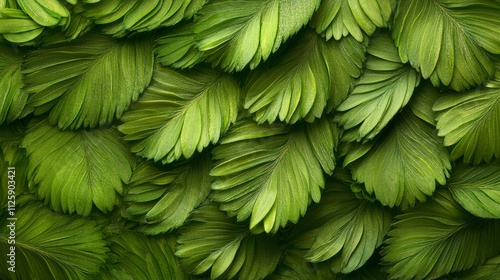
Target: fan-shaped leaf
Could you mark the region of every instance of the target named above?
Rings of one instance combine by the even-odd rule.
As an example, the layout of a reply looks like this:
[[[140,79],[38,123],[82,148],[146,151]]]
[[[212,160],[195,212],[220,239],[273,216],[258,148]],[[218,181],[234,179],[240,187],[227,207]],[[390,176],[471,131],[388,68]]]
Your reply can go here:
[[[196,38],[199,49],[208,55],[208,60],[228,71],[240,71],[249,64],[252,70],[259,64],[261,60],[266,60],[270,54],[276,51],[282,43],[304,26],[309,21],[314,11],[319,7],[320,0],[303,1],[299,0],[215,0],[207,4],[199,11],[200,16],[195,19],[194,30],[197,34]]]
[[[69,11],[65,7],[64,5],[57,0],[16,0],[20,8],[33,19],[37,23],[42,26],[49,26],[64,25],[68,22],[70,15]]]
[[[94,221],[74,216],[72,217],[55,213],[38,203],[34,202],[16,209],[16,221],[9,221],[3,218],[0,230],[0,249],[2,253],[9,252],[13,243],[8,243],[10,232],[9,225],[15,224],[15,271],[16,279],[34,279],[34,275],[38,279],[90,279],[91,275],[97,273],[100,266],[105,262],[107,250],[101,229]],[[3,279],[11,279],[12,272],[8,271],[5,263],[1,266],[0,273]]]
[[[204,60],[203,53],[197,49],[195,40],[194,39],[195,34],[192,30],[192,23],[188,21],[188,23],[177,25],[165,31],[164,35],[159,37],[156,41],[157,43],[155,51],[159,62],[166,66],[171,66],[177,68],[189,68]]]
[[[500,159],[500,72],[498,76],[495,80],[489,82],[483,87],[459,94],[448,94],[438,99],[432,110],[438,111],[437,120],[437,127],[439,131],[439,136],[444,136],[444,145],[449,146],[454,145],[451,154],[451,159],[455,160],[462,156],[464,162],[478,164],[482,161],[489,162],[493,156]]]
[[[382,33],[372,38],[367,50],[369,54],[367,57],[366,67],[361,77],[355,84],[354,88],[345,101],[341,103],[337,110],[341,112],[336,117],[336,121],[348,131],[343,136],[342,140],[350,142],[365,139],[371,139],[377,135],[401,109],[407,104],[411,97],[415,87],[420,83],[420,75],[412,68],[408,65],[404,65],[400,60],[393,42],[389,35],[385,33]]]
[[[399,54],[403,62],[409,62],[422,73],[423,78],[429,78],[435,86],[443,84],[459,91],[478,85],[484,82],[495,73],[495,66],[489,53],[500,54],[500,16],[500,6],[496,0],[463,1],[435,0],[410,0],[408,1],[400,1],[396,11],[392,31],[392,35],[399,50]]]
[[[500,239],[498,233],[500,229],[500,220],[480,219],[468,213],[454,200],[449,192],[439,190],[435,194],[432,200],[410,209],[405,213],[398,216],[396,221],[388,234],[387,245],[382,251],[383,261],[388,267],[390,278],[407,279],[434,279],[449,273],[464,270],[485,262],[486,259],[494,256],[500,251]]]
[[[324,184],[323,171],[330,174],[335,166],[334,151],[338,135],[337,131],[328,118],[324,118],[311,124],[302,124],[292,128],[281,124],[271,125],[259,125],[250,121],[243,121],[234,126],[221,141],[222,145],[215,148],[212,155],[216,163],[210,174],[216,178],[211,188],[216,191],[213,195],[214,200],[222,203],[221,209],[225,210],[231,215],[236,215],[239,222],[251,216],[250,223],[250,228],[255,231],[276,232],[280,226],[284,226],[290,221],[296,223],[305,212],[311,200],[319,201]],[[254,134],[259,131],[258,135]]]
[[[435,119],[437,114],[431,109],[437,100],[441,96],[438,90],[432,86],[430,82],[424,82],[417,88],[415,93],[412,98],[412,105],[410,108],[415,115],[426,122],[435,127],[436,123]]]
[[[122,118],[123,124],[119,126],[119,130],[125,134],[124,139],[132,142],[131,150],[141,156],[165,163],[171,162],[182,157],[188,158],[192,156],[196,150],[200,151],[210,143],[216,143],[220,137],[236,119],[240,100],[240,89],[238,83],[230,76],[215,70],[199,68],[183,72],[179,72],[166,68],[158,67],[155,71],[153,81],[142,96]]]
[[[0,45],[0,123],[7,122],[11,122],[20,117],[28,99],[28,95],[23,91],[21,89],[23,85],[21,78],[21,71],[22,57],[20,52],[15,50],[13,47],[9,47],[5,45]]]
[[[29,172],[28,176],[33,184],[38,184],[37,192],[39,196],[49,203],[54,210],[70,213],[76,212],[81,215],[89,215],[94,203],[102,212],[110,211],[117,203],[117,194],[121,194],[123,190],[122,181],[130,180],[132,159],[126,146],[121,143],[115,130],[108,128],[74,131],[61,131],[57,128],[52,126],[45,120],[32,125],[28,130],[22,144],[26,149],[29,159]]]
[[[26,90],[30,94],[28,105],[35,107],[35,114],[40,114],[51,110],[49,118],[51,124],[57,124],[61,129],[72,128],[101,126],[112,121],[115,116],[119,117],[132,101],[136,100],[138,96],[150,81],[153,70],[153,58],[152,41],[148,38],[137,37],[127,40],[117,40],[98,34],[90,34],[61,46],[55,46],[30,52],[24,67]]]
[[[276,236],[260,235],[253,235],[249,232],[246,224],[239,223],[227,218],[226,213],[218,209],[217,205],[212,203],[201,207],[194,212],[191,218],[191,222],[181,229],[176,253],[181,259],[181,263],[190,273],[199,274],[211,270],[211,278],[230,279],[234,277],[241,279],[262,279],[271,273],[276,268],[281,256],[280,243]]]
[[[395,7],[396,1],[392,0],[323,0],[318,10],[311,20],[311,25],[315,27],[317,32],[322,34],[328,40],[333,37],[337,40],[345,36],[351,35],[359,41],[363,41],[363,31],[368,35],[372,35],[377,27],[387,27],[389,19],[391,18],[392,12]]]
[[[461,275],[460,274],[460,279],[467,280],[492,280],[500,278],[500,255],[497,256],[490,259],[484,264],[474,268]]]
[[[306,259],[312,262],[321,262],[331,260],[331,270],[338,273],[349,273],[363,266],[372,255],[375,249],[382,244],[383,239],[391,224],[392,218],[390,210],[367,200],[357,198],[348,186],[337,182],[331,182],[326,186],[319,204],[311,206],[303,219],[294,230],[298,231],[298,237],[294,238],[294,246],[307,250]]]
[[[7,40],[13,43],[27,45],[33,44],[33,40],[39,36],[44,30],[44,26],[40,25],[34,21],[26,14],[21,10],[13,8],[2,8],[0,11],[0,34]]]
[[[500,219],[500,161],[495,161],[487,165],[485,164],[473,167],[460,164],[453,168],[452,174],[447,186],[455,199],[461,204],[461,206],[474,215],[484,218],[493,218]]]
[[[155,235],[166,232],[181,226],[186,220],[191,212],[207,197],[210,190],[211,180],[209,175],[211,163],[210,158],[206,155],[202,155],[174,167],[159,168],[148,162],[143,163],[135,169],[128,188],[125,193],[124,199],[129,205],[123,215],[128,218],[143,224],[140,229],[143,233]]]
[[[108,270],[100,275],[100,279],[112,279],[129,280],[144,279],[167,280],[180,280],[189,279],[186,273],[182,271],[179,263],[174,254],[175,240],[171,237],[163,237],[149,238],[143,235],[131,232],[125,232],[111,237],[110,250],[111,248],[110,260],[107,264]]]
[[[260,123],[265,121],[273,122],[278,118],[289,123],[293,123],[304,118],[310,122],[321,116],[326,106],[330,103],[329,109],[337,105],[344,99],[351,88],[355,78],[359,77],[365,57],[365,44],[356,42],[351,36],[340,41],[326,42],[310,29],[306,29],[293,39],[293,46],[284,52],[282,57],[270,69],[254,70],[246,84],[246,95],[245,106],[251,113],[255,113],[256,120]]]
[[[423,201],[434,192],[436,181],[441,185],[445,185],[451,166],[447,151],[431,126],[415,116],[407,109],[401,113],[389,129],[370,143],[353,145],[347,155],[343,165],[350,164],[353,174],[353,178],[360,182],[365,184],[367,191],[375,194],[376,198],[383,204],[391,207],[398,205],[405,207],[414,205],[416,200]]]

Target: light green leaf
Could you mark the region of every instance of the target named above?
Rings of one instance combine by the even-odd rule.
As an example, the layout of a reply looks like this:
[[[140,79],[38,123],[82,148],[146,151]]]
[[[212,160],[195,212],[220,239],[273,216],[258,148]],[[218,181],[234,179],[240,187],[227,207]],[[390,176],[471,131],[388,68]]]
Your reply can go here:
[[[366,189],[370,194],[374,193],[376,197],[383,205],[407,207],[412,206],[418,201],[425,201],[427,196],[432,195],[435,189],[436,183],[444,185],[451,169],[448,153],[432,126],[412,114],[409,110],[405,110],[399,115],[385,133],[374,139],[372,143],[353,145],[348,152],[344,165],[348,165],[352,171],[354,179],[365,184]]]
[[[230,279],[234,277],[238,279],[262,279],[274,271],[280,260],[281,252],[279,239],[275,236],[263,234],[257,235],[252,235],[245,224],[236,222],[232,219],[228,219],[226,213],[218,209],[217,204],[211,203],[201,207],[194,212],[187,225],[181,228],[176,255],[181,258],[181,265],[189,272],[195,274],[201,274],[210,270],[211,279]]]
[[[48,26],[65,25],[68,21],[70,16],[69,12],[64,5],[57,0],[16,0],[20,8],[27,14],[37,23],[42,26]]]
[[[6,45],[0,45],[0,120],[0,124],[4,122],[9,123],[20,117],[26,104],[28,97],[28,95],[21,89],[23,85],[21,78],[21,74],[22,54],[13,47],[10,47]]]
[[[122,213],[123,216],[137,222],[141,223],[140,231],[147,234],[155,235],[167,232],[179,227],[184,223],[190,214],[208,195],[210,191],[211,179],[209,175],[211,163],[210,157],[206,155],[201,155],[180,164],[162,167],[145,161],[134,170],[129,186],[126,190],[124,196],[124,200],[128,205],[127,209]]]
[[[32,45],[34,39],[38,37],[44,30],[45,27],[40,25],[34,21],[27,15],[21,10],[13,8],[2,8],[0,11],[0,33],[6,40],[16,44],[27,45]]]
[[[403,62],[410,62],[412,66],[419,70],[424,78],[429,78],[435,86],[443,85],[450,86],[453,90],[460,91],[476,86],[488,80],[495,72],[495,66],[490,54],[500,54],[500,16],[500,6],[496,0],[460,1],[438,0],[409,0],[399,2],[395,15],[392,31],[392,35],[399,50],[399,54]]]
[[[293,241],[295,247],[308,250],[305,258],[312,262],[322,262],[331,259],[331,270],[337,273],[349,273],[358,269],[365,264],[372,255],[377,247],[381,245],[384,237],[391,225],[392,215],[389,208],[384,208],[367,200],[357,198],[348,186],[338,182],[329,182],[326,187],[319,204],[312,205],[304,217],[294,230],[298,232],[298,236]]]
[[[118,129],[125,134],[124,140],[131,141],[131,150],[139,155],[156,161],[161,160],[165,164],[181,158],[190,158],[196,150],[200,151],[211,143],[216,143],[221,135],[229,128],[230,124],[236,121],[240,99],[240,89],[236,80],[231,76],[218,71],[205,68],[199,68],[186,71],[177,72],[168,68],[157,67],[152,82],[141,97],[121,119],[123,123]]]
[[[175,68],[190,68],[204,60],[203,53],[197,49],[195,40],[194,39],[195,34],[192,30],[192,23],[188,21],[188,23],[177,25],[164,32],[164,35],[160,36],[156,41],[156,52],[158,61],[163,65],[167,66],[171,66]]]
[[[500,219],[500,162],[496,161],[490,163],[477,166],[469,166],[462,164],[458,164],[454,168],[447,186],[455,199],[461,204],[461,206],[474,215],[484,218],[493,218]]]
[[[112,279],[129,280],[144,279],[167,280],[180,280],[189,279],[186,273],[180,268],[179,262],[174,255],[175,239],[169,236],[165,237],[161,236],[153,238],[149,238],[141,234],[127,231],[110,237],[110,259],[107,263],[108,269],[99,275],[99,279]]]
[[[351,88],[355,78],[359,77],[361,73],[361,68],[365,59],[365,44],[356,42],[352,37],[345,38],[340,41],[325,42],[322,38],[310,29],[305,29],[291,40],[291,48],[284,51],[280,59],[273,61],[270,68],[257,69],[251,73],[245,88],[246,95],[245,106],[251,113],[255,113],[255,119],[260,123],[267,121],[271,123],[278,119],[290,123],[294,123],[301,119],[311,122],[320,117],[329,103],[328,110],[337,105],[344,99]]]
[[[436,113],[431,109],[437,100],[441,96],[437,88],[433,87],[431,83],[426,81],[416,88],[416,90],[412,98],[411,106],[410,108],[415,115],[424,121],[435,127],[437,123],[435,122],[436,117]]]
[[[128,40],[116,40],[100,34],[92,33],[66,44],[59,46],[54,46],[30,52],[24,65],[24,78],[26,85],[26,91],[30,94],[28,105],[34,107],[37,115],[50,111],[49,119],[52,124],[57,124],[60,129],[75,129],[82,126],[91,128],[109,123],[116,117],[120,117],[129,104],[136,99],[150,81],[153,70],[153,57],[152,40],[148,37],[135,37]]]
[[[386,241],[387,246],[382,250],[383,262],[386,265],[391,279],[434,279],[447,274],[464,270],[485,262],[487,258],[495,256],[500,251],[500,239],[498,233],[500,229],[500,220],[480,219],[470,214],[455,201],[449,192],[441,190],[435,193],[432,200],[417,206],[398,216],[396,221],[388,234],[389,238]]]
[[[35,202],[16,209],[15,234],[15,275],[16,279],[37,279],[88,279],[99,271],[99,267],[104,264],[108,250],[106,246],[101,229],[95,221],[74,216],[61,215],[50,210],[39,203]],[[8,225],[13,222],[2,218],[0,233],[0,250],[2,254],[10,252],[10,247],[13,243],[8,243],[10,232]],[[11,279],[12,272],[6,270],[8,266],[4,263],[1,267],[0,272],[1,279]]]
[[[227,71],[239,71],[248,65],[253,69],[263,60],[265,60],[279,48],[281,44],[303,27],[309,20],[320,4],[320,0],[303,1],[299,0],[214,0],[203,7],[199,12],[199,17],[195,18],[194,30],[197,34],[195,38],[199,49],[205,52],[209,61]]]
[[[404,65],[400,60],[397,54],[397,50],[390,36],[386,33],[380,33],[379,35],[372,38],[367,50],[368,54],[366,63],[366,67],[360,79],[355,83],[354,88],[345,101],[341,103],[337,109],[338,113],[335,119],[346,131],[342,139],[349,142],[373,139],[408,102],[413,94],[414,88],[420,83],[420,75],[412,68],[408,65]]]
[[[323,0],[318,10],[313,17],[310,24],[317,29],[315,30],[324,36],[329,40],[333,37],[336,41],[346,36],[351,35],[359,41],[363,41],[363,32],[370,36],[373,34],[377,27],[387,27],[396,3],[396,0]]]
[[[289,221],[296,223],[300,217],[304,215],[310,201],[319,201],[324,184],[323,171],[330,175],[335,166],[334,151],[338,137],[338,132],[329,118],[325,117],[311,124],[302,124],[292,127],[281,124],[265,124],[259,125],[251,121],[242,121],[236,124],[221,141],[221,145],[215,148],[213,152],[213,157],[215,161],[211,174],[216,179],[212,185],[214,200],[222,203],[221,208],[241,221],[250,217],[250,228],[255,231],[277,232],[280,226],[285,226]],[[256,136],[254,131],[260,131],[260,135]]]
[[[500,159],[500,72],[496,79],[489,82],[482,87],[463,93],[450,93],[443,96],[437,100],[433,107],[434,111],[438,112],[437,117],[437,127],[439,131],[439,136],[444,136],[444,145],[453,147],[451,154],[451,159],[456,160],[462,156],[464,162],[478,164],[483,161],[489,162],[493,156]]]
[[[492,280],[500,278],[500,254],[498,256],[491,258],[484,264],[474,268],[470,270],[465,273],[460,275],[460,280]]]
[[[118,133],[114,129],[105,128],[90,130],[68,131],[61,131],[56,127],[51,126],[47,120],[33,123],[26,133],[22,144],[29,157],[28,176],[33,184],[38,186],[36,190],[39,196],[49,203],[54,210],[69,213],[76,213],[86,216],[90,214],[93,204],[100,210],[104,212],[110,211],[118,202],[118,195],[122,194],[123,188],[122,181],[128,181],[131,175],[132,158],[125,145],[120,142]]]

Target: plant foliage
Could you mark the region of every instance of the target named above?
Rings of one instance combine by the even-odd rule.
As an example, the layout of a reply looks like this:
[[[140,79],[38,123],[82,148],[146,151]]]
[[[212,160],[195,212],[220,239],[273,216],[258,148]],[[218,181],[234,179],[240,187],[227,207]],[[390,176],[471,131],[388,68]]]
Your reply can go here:
[[[499,279],[500,183],[500,0],[32,0],[0,0],[0,227],[0,254],[15,253],[15,261],[0,266],[0,279],[243,279],[334,279]]]

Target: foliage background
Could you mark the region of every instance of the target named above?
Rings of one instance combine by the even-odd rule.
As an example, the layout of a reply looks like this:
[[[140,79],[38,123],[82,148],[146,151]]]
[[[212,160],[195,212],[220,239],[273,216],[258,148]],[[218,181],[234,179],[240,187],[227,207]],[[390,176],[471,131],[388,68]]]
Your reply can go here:
[[[337,0],[153,0],[149,1],[127,0],[0,0],[0,162],[2,173],[0,246],[3,257],[8,250],[7,205],[7,166],[16,166],[16,274],[0,268],[1,279],[186,279],[190,278],[285,279],[496,279],[500,278],[500,2],[495,0]]]

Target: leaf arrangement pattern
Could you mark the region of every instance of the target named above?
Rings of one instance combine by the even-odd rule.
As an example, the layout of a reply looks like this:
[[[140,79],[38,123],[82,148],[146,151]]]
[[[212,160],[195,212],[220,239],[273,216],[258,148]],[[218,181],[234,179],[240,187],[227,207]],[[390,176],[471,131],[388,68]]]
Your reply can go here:
[[[500,0],[31,0],[5,0],[0,3],[0,254],[15,252],[15,264],[0,265],[0,279],[110,279],[253,279],[294,280],[355,279],[500,279]]]

